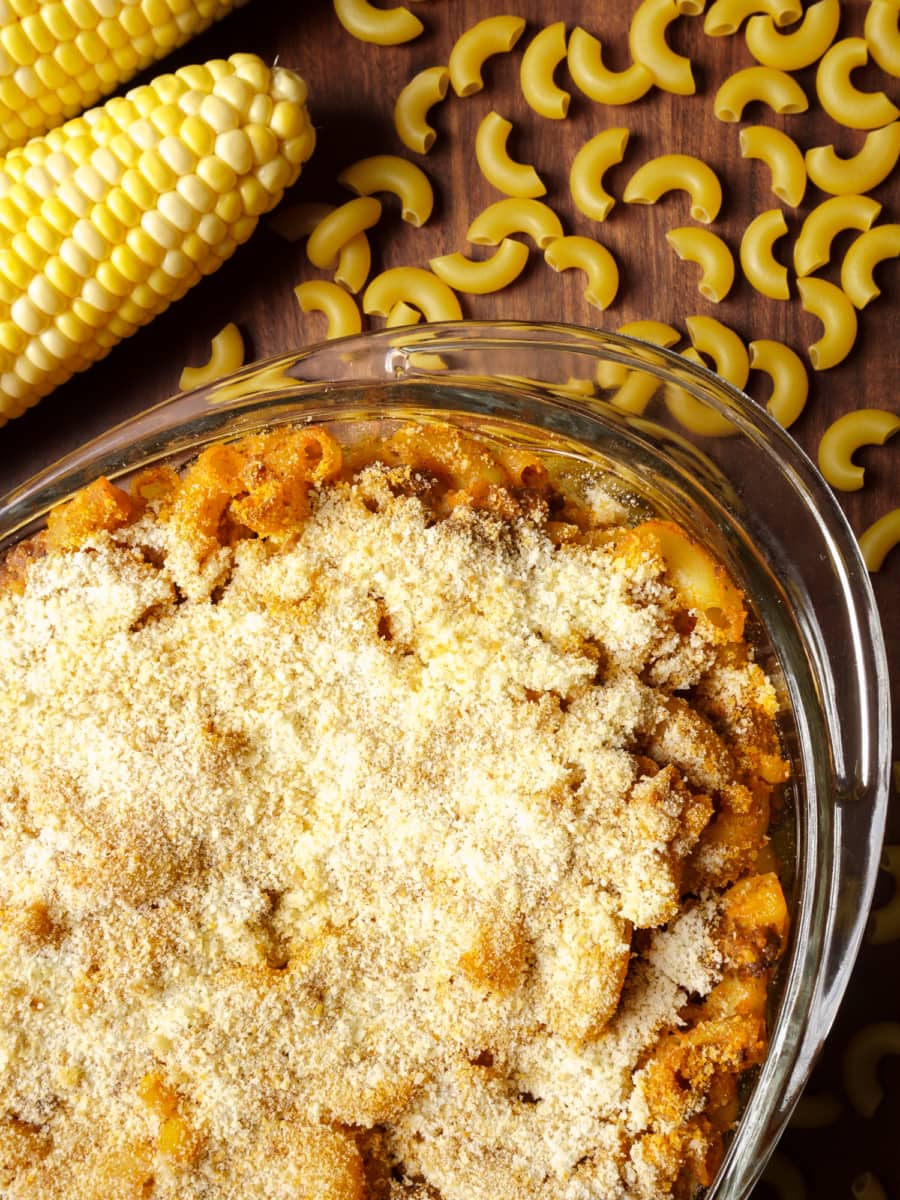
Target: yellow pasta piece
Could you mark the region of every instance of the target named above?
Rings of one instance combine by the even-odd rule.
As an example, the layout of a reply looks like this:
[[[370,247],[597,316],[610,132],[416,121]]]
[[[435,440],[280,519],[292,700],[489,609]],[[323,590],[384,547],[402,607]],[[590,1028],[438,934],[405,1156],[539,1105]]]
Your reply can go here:
[[[714,102],[714,113],[719,120],[732,123],[740,121],[746,104],[756,101],[764,102],[778,114],[794,114],[804,112],[808,109],[808,100],[801,86],[787,73],[770,67],[752,66],[738,71],[725,80],[718,90]]]
[[[730,419],[724,416],[680,386],[667,383],[665,400],[667,408],[683,427],[695,435],[712,438],[728,437],[733,435],[738,431]],[[699,366],[707,366],[699,352],[691,346],[681,356]]]
[[[335,283],[325,280],[311,280],[296,286],[293,291],[303,313],[322,312],[327,318],[326,340],[358,334],[362,327],[361,315],[356,303],[346,290]]]
[[[793,349],[775,340],[762,339],[751,342],[748,348],[750,368],[768,374],[774,386],[765,407],[771,416],[787,429],[798,419],[806,405],[809,387],[808,374],[802,361]]]
[[[678,343],[682,334],[672,326],[654,319],[638,319],[619,326],[617,332],[622,335],[629,336],[668,349]]]
[[[360,232],[343,246],[340,251],[334,276],[336,282],[354,294],[359,292],[367,280],[371,266],[371,248],[365,232]]]
[[[799,279],[797,285],[804,310],[818,317],[824,328],[823,337],[807,349],[814,369],[821,370],[829,369],[842,361],[851,350],[857,335],[857,320],[855,310],[851,302],[840,288],[824,280],[808,277]]]
[[[402,219],[418,228],[427,222],[433,210],[434,198],[432,186],[425,172],[417,165],[396,155],[381,154],[361,159],[342,170],[338,176],[338,181],[361,197],[368,197],[377,192],[386,192],[394,194],[400,199],[402,207]]]
[[[874,280],[874,269],[881,262],[889,258],[900,256],[900,224],[886,224],[870,229],[855,240],[845,255],[841,269],[841,287],[857,309],[861,309],[880,294],[880,290]]]
[[[244,364],[244,345],[239,329],[234,323],[229,323],[212,339],[210,359],[203,367],[184,367],[179,380],[179,390],[183,392],[192,390],[213,382],[237,371]]]
[[[749,357],[742,341],[734,331],[714,318],[703,316],[693,316],[685,320],[693,346],[682,354],[684,358],[703,365],[702,353],[708,355],[713,361],[715,373],[739,389],[744,389],[749,375]],[[721,437],[734,435],[738,430],[731,420],[678,386],[668,385],[666,395],[666,404],[672,414],[689,432],[708,437]]]
[[[881,211],[882,205],[867,195],[843,195],[829,198],[808,213],[794,246],[794,267],[798,276],[806,276],[829,262],[832,242],[839,233],[847,229],[869,230]]]
[[[730,35],[736,32],[743,21],[754,14],[766,14],[768,18],[779,26],[787,25],[799,19],[802,14],[802,7],[798,0],[716,0],[706,14],[704,25],[704,33],[712,37],[718,37]]]
[[[882,445],[900,429],[900,416],[882,409],[862,408],[845,413],[830,425],[820,439],[818,450],[818,465],[820,471],[829,484],[839,490],[849,492],[861,489],[864,484],[864,468],[852,462],[852,455],[863,446]]]
[[[608,249],[592,239],[582,236],[570,236],[554,239],[544,252],[545,261],[557,272],[578,268],[587,274],[589,282],[583,296],[593,306],[603,310],[611,304],[618,290],[619,274],[615,259]]]
[[[622,364],[603,361],[597,368],[596,377],[601,386],[615,390],[609,398],[610,403],[621,410],[635,414],[641,414],[660,386],[660,380],[650,373],[639,369],[630,369]],[[618,332],[658,346],[673,347],[681,338],[680,332],[667,324],[653,320],[637,320],[620,325]]]
[[[900,939],[900,844],[884,844],[881,860],[881,869],[891,875],[894,890],[890,899],[882,906],[872,911],[867,938],[871,944],[883,944]]]
[[[681,15],[692,16],[700,15],[703,13],[707,0],[675,0],[677,10]]]
[[[487,206],[470,224],[466,236],[471,243],[485,245],[497,245],[505,238],[515,233],[526,233],[542,251],[555,239],[563,236],[563,229],[558,217],[545,203],[534,199],[504,199]]]
[[[671,50],[665,39],[666,28],[680,15],[673,0],[641,0],[631,20],[628,36],[629,47],[633,60],[648,68],[657,87],[674,94],[693,95],[696,90],[690,59]]]
[[[888,1200],[887,1194],[879,1179],[873,1174],[867,1171],[855,1177],[851,1183],[851,1192],[854,1200]]]
[[[387,317],[397,304],[404,302],[419,310],[429,322],[462,320],[462,312],[456,294],[434,274],[421,268],[405,266],[392,268],[384,271],[370,282],[363,296],[363,311],[368,314],[375,314]]]
[[[523,96],[531,108],[540,115],[552,119],[564,119],[568,111],[571,96],[554,82],[554,71],[567,54],[565,22],[559,21],[546,27],[537,34],[524,52],[520,69],[520,82]]]
[[[523,272],[529,256],[528,246],[513,238],[504,238],[493,255],[483,260],[473,260],[459,253],[455,253],[433,258],[429,262],[431,269],[438,278],[455,290],[471,294],[486,294],[498,291],[512,283]]]
[[[864,37],[874,61],[888,74],[895,78],[900,77],[900,30],[897,25],[900,20],[900,5],[894,0],[870,0],[865,20]]]
[[[569,180],[571,194],[576,207],[585,215],[597,221],[605,220],[615,203],[615,199],[603,188],[602,179],[606,169],[623,160],[629,137],[629,131],[624,128],[608,128],[588,140],[578,151],[572,161]]]
[[[690,195],[692,203],[690,211],[693,218],[705,224],[711,223],[719,213],[722,201],[722,191],[718,178],[712,168],[696,157],[683,154],[664,154],[648,161],[632,175],[623,193],[623,198],[626,203],[655,204],[663,194],[673,190],[684,190]]]
[[[680,227],[666,232],[666,239],[681,259],[701,266],[702,273],[698,286],[699,293],[712,302],[717,303],[724,299],[732,287],[735,271],[733,256],[725,242],[709,230],[692,227]]]
[[[379,45],[396,45],[412,40],[421,34],[424,28],[422,22],[408,10],[402,7],[380,9],[365,0],[333,0],[333,7],[338,19],[345,30],[358,40]]]
[[[449,70],[443,66],[434,66],[418,72],[400,92],[394,107],[394,124],[396,132],[405,146],[412,151],[422,154],[428,153],[435,142],[436,132],[427,119],[430,109],[445,98],[450,82]]]
[[[769,167],[772,179],[772,190],[776,196],[791,207],[796,207],[801,203],[806,189],[807,177],[806,165],[803,154],[793,140],[784,132],[768,126],[757,125],[741,129],[739,136],[741,153],[744,158],[761,160]]]
[[[464,32],[455,42],[449,57],[448,66],[451,84],[457,96],[464,98],[484,89],[482,71],[485,61],[491,56],[512,50],[524,30],[526,23],[524,19],[511,15],[496,15],[482,20]]]
[[[286,240],[293,242],[306,238],[324,217],[334,211],[335,205],[316,202],[306,202],[294,205],[282,207],[276,210],[267,221],[268,226]]]
[[[725,567],[713,558],[701,544],[692,538],[679,526],[665,520],[653,519],[637,527],[640,533],[652,533],[658,544],[665,565],[669,582],[685,607],[702,613],[723,631],[724,638],[738,641],[742,635],[746,617],[742,594],[731,580]]]
[[[888,553],[900,543],[900,508],[895,508],[882,516],[866,529],[859,537],[860,550],[867,569],[873,573],[879,571]]]
[[[513,125],[494,110],[483,118],[476,133],[475,146],[476,158],[482,173],[489,183],[508,196],[523,198],[535,198],[546,194],[546,188],[533,165],[514,161],[508,154],[507,141]]]
[[[379,201],[371,197],[364,196],[341,205],[318,223],[309,236],[306,249],[307,256],[313,265],[320,268],[334,268],[337,264],[339,255],[344,246],[360,233],[376,224],[381,217],[382,207]]]
[[[838,30],[840,15],[840,0],[817,0],[804,13],[798,29],[783,34],[779,32],[771,16],[754,16],[748,23],[745,34],[747,46],[754,58],[762,65],[786,71],[800,70],[819,60],[833,42]]]
[[[403,301],[399,301],[390,311],[385,322],[385,328],[405,327],[417,324],[422,318],[422,313]]]
[[[773,209],[760,214],[748,225],[742,238],[740,249],[740,259],[743,273],[755,290],[772,299],[788,300],[790,296],[787,268],[776,260],[772,251],[773,243],[789,231],[781,209]]]
[[[845,1089],[853,1107],[864,1118],[872,1117],[884,1098],[884,1090],[878,1078],[877,1070],[882,1059],[888,1055],[900,1055],[900,1022],[878,1022],[862,1027],[851,1037],[844,1054],[843,1071]]]
[[[615,106],[627,104],[640,99],[653,85],[653,75],[647,67],[637,61],[623,71],[611,71],[603,65],[601,42],[581,28],[577,26],[570,36],[568,50],[568,69],[577,87],[591,99],[597,102]]]
[[[868,60],[868,47],[864,38],[850,37],[834,43],[820,61],[816,76],[816,91],[821,105],[832,119],[841,125],[862,130],[874,130],[887,125],[900,117],[900,111],[884,92],[862,92],[851,83],[850,75],[853,70],[866,64]]]
[[[895,121],[883,128],[868,132],[861,151],[849,158],[840,158],[832,145],[811,148],[806,154],[806,166],[810,180],[821,190],[833,195],[868,192],[889,176],[900,158],[900,121]]]

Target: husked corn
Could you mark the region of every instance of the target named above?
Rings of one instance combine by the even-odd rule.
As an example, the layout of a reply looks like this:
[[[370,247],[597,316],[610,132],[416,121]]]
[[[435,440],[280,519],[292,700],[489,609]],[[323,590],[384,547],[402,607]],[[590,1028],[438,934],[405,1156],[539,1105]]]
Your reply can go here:
[[[315,139],[305,106],[306,84],[288,69],[269,69],[256,55],[237,54],[228,59],[185,68],[115,99],[13,150],[0,163],[0,423],[20,413],[77,371],[83,370],[181,296],[203,276],[215,270],[254,231],[260,215],[274,208],[313,150]],[[255,118],[280,112],[279,130],[264,126]]]
[[[92,105],[152,63],[159,60],[247,0],[42,0],[40,4],[14,5],[0,2],[0,157],[35,135],[42,134]],[[196,85],[179,79],[164,92],[164,103],[175,102],[179,93]],[[237,89],[224,95],[230,101],[247,95],[242,85],[251,88],[251,95],[260,88],[250,80],[238,80]]]

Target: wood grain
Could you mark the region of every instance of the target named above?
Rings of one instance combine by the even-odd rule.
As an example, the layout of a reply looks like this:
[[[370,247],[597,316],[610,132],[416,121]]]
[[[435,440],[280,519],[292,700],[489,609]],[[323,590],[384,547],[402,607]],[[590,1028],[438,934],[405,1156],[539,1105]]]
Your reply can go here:
[[[753,63],[741,37],[706,39],[701,20],[682,19],[671,29],[671,44],[694,61],[699,94],[686,98],[655,92],[627,109],[604,108],[579,95],[561,66],[557,79],[574,93],[568,120],[546,121],[526,107],[517,83],[520,51],[537,29],[552,17],[601,35],[607,64],[619,69],[629,62],[624,35],[634,4],[586,6],[570,0],[516,0],[514,9],[530,22],[518,51],[489,63],[485,91],[463,101],[451,96],[432,116],[440,135],[433,151],[420,161],[434,181],[437,200],[434,217],[421,231],[402,223],[393,200],[374,238],[374,269],[405,263],[424,265],[433,255],[466,248],[465,227],[483,206],[499,197],[477,171],[473,148],[476,125],[492,107],[513,122],[512,153],[536,164],[567,230],[596,236],[612,250],[621,264],[622,286],[614,305],[604,315],[585,304],[579,273],[554,274],[536,253],[517,284],[497,295],[464,299],[465,314],[473,318],[544,319],[610,328],[639,317],[655,317],[683,327],[686,315],[708,313],[734,327],[746,340],[772,336],[801,351],[820,335],[817,321],[803,312],[795,295],[788,303],[765,299],[740,277],[725,303],[709,305],[696,290],[698,268],[679,261],[663,239],[667,229],[690,222],[685,196],[671,195],[652,208],[617,204],[602,227],[575,212],[566,185],[572,156],[588,137],[613,124],[632,131],[626,160],[607,175],[607,186],[617,196],[639,162],[668,150],[697,154],[714,166],[725,184],[725,205],[714,227],[737,253],[742,231],[755,215],[777,205],[764,164],[740,158],[737,125],[720,124],[711,113],[714,90],[732,71]],[[0,432],[0,491],[6,490],[84,439],[175,391],[182,366],[206,361],[210,338],[229,320],[237,321],[248,340],[248,357],[264,357],[316,341],[323,330],[316,317],[300,315],[291,288],[314,275],[301,246],[287,244],[264,225],[234,259],[155,323]],[[274,0],[255,0],[166,62],[167,67],[247,49],[296,69],[308,80],[320,145],[290,198],[339,201],[348,197],[334,181],[338,171],[359,156],[382,151],[405,153],[391,125],[393,99],[415,71],[446,60],[454,38],[474,21],[505,8],[496,0],[457,0],[416,6],[428,30],[407,47],[383,48],[356,43],[340,28],[326,0],[290,5]],[[895,261],[879,269],[883,296],[861,314],[859,342],[845,364],[813,377],[809,405],[791,432],[813,457],[822,432],[838,415],[862,404],[898,410],[897,384],[900,365],[900,269]],[[886,1067],[888,1097],[875,1120],[865,1122],[851,1114],[831,1130],[790,1133],[784,1146],[800,1163],[814,1195],[844,1197],[855,1174],[870,1168],[900,1198],[900,1160],[892,1140],[900,1115],[900,1064]],[[817,1086],[839,1087],[840,1051],[850,1031],[866,1020],[900,1019],[897,947],[870,947],[865,951]],[[900,501],[900,443],[860,453],[867,470],[865,489],[839,499],[856,532]],[[845,155],[858,149],[863,135],[836,127],[815,103],[814,68],[798,73],[811,101],[809,113],[780,119],[758,104],[747,110],[747,120],[783,127],[805,147],[831,142]],[[900,555],[897,550],[874,579],[895,677],[900,657]],[[885,205],[881,220],[900,221],[900,172],[873,193]],[[775,246],[784,263],[805,213],[823,197],[812,187],[801,209],[786,213],[791,236]],[[865,0],[848,0],[840,36],[862,34]],[[898,100],[898,86],[872,67],[855,76],[860,87],[883,87]],[[900,841],[900,805],[895,795],[888,840]],[[853,236],[845,233],[833,246],[837,262]],[[764,399],[764,380],[753,376],[750,391]],[[822,274],[837,282],[835,265]]]

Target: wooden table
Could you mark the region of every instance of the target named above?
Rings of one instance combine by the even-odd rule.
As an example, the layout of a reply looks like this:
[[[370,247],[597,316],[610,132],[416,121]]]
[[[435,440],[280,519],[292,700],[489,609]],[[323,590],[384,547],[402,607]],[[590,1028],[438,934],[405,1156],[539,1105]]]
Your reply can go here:
[[[246,49],[298,70],[308,80],[319,147],[290,198],[338,202],[349,197],[335,182],[337,171],[358,157],[377,152],[406,153],[393,129],[391,114],[396,93],[417,70],[445,61],[453,41],[470,24],[493,12],[516,11],[530,22],[518,50],[489,63],[485,91],[463,101],[451,96],[433,114],[439,141],[422,163],[435,184],[437,202],[432,220],[420,231],[401,223],[394,201],[387,201],[383,227],[375,231],[373,270],[402,263],[425,264],[434,254],[466,249],[465,228],[480,208],[500,197],[478,173],[473,148],[476,125],[492,107],[513,121],[512,155],[536,164],[567,230],[597,236],[620,262],[622,283],[613,306],[604,314],[586,304],[579,272],[556,275],[534,253],[523,277],[501,294],[464,299],[465,315],[475,318],[559,320],[612,329],[635,318],[652,316],[683,328],[686,315],[708,312],[736,329],[746,340],[772,336],[801,351],[819,336],[818,321],[803,312],[795,293],[788,303],[762,298],[741,277],[723,304],[709,305],[697,291],[698,268],[679,261],[663,239],[666,230],[690,222],[685,196],[674,193],[652,208],[618,204],[601,227],[576,212],[567,191],[568,168],[574,153],[589,136],[610,125],[626,125],[632,133],[625,161],[605,178],[616,196],[640,161],[671,149],[700,155],[716,168],[724,182],[725,205],[714,226],[736,253],[743,230],[755,214],[777,206],[765,165],[740,158],[737,125],[721,124],[712,114],[712,96],[728,74],[753,62],[741,37],[706,39],[701,20],[681,19],[670,31],[671,44],[694,60],[699,94],[686,98],[655,92],[627,109],[604,108],[579,95],[562,65],[557,80],[574,93],[568,119],[547,121],[527,108],[518,86],[520,51],[549,18],[583,25],[602,39],[608,64],[620,69],[629,63],[624,34],[635,2],[587,8],[573,0],[521,0],[505,9],[497,0],[464,0],[416,5],[427,33],[407,46],[384,48],[357,43],[341,29],[327,0],[294,5],[272,0],[255,1],[180,52],[166,68]],[[299,244],[289,244],[264,226],[233,260],[155,323],[0,433],[0,492],[80,442],[174,391],[183,365],[207,360],[209,340],[227,321],[236,321],[246,336],[249,357],[264,357],[319,340],[322,318],[300,315],[291,288],[316,275]],[[791,432],[812,456],[822,432],[837,416],[863,404],[898,411],[897,384],[900,362],[900,269],[895,261],[879,269],[884,295],[863,312],[857,346],[843,365],[812,378],[809,405]],[[866,1169],[875,1172],[895,1200],[900,1200],[900,1157],[895,1136],[900,1116],[900,1059],[882,1067],[887,1096],[873,1120],[862,1120],[843,1098],[843,1117],[825,1129],[789,1131],[782,1148],[799,1167],[812,1197],[849,1198],[851,1180]],[[900,946],[866,947],[840,1019],[811,1089],[841,1096],[840,1059],[848,1037],[861,1023],[900,1019]],[[862,451],[857,460],[867,468],[865,489],[839,498],[856,532],[900,502],[900,437],[890,446]],[[804,147],[831,142],[845,155],[858,149],[863,135],[836,127],[815,102],[813,67],[798,74],[812,102],[805,115],[779,118],[758,104],[747,110],[748,120],[784,127]],[[873,579],[885,624],[894,675],[900,659],[897,613],[900,590],[899,549]],[[789,245],[810,207],[824,198],[811,186],[801,209],[786,212],[791,237],[776,245],[777,255],[790,264]],[[898,171],[873,194],[885,205],[882,220],[900,221]],[[840,36],[862,33],[865,0],[845,0]],[[898,86],[869,66],[855,77],[861,87],[887,87],[897,101]],[[900,842],[900,797],[894,795],[887,840]],[[763,400],[767,383],[754,372],[749,390]],[[855,235],[847,233],[834,242],[837,262]],[[877,893],[880,903],[891,891],[884,878]],[[834,266],[823,277],[838,280]]]

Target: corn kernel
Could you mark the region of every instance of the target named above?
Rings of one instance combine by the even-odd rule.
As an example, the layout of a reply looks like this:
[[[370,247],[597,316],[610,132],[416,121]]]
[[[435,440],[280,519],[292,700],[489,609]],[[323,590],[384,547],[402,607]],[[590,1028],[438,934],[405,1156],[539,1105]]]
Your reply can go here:
[[[77,222],[72,232],[72,238],[82,251],[98,263],[108,256],[112,246],[91,221],[84,219]]]
[[[234,190],[219,197],[214,212],[219,217],[229,225],[241,217],[243,209],[239,194]]]
[[[308,90],[304,80],[293,72],[276,67],[273,76],[272,94],[279,100],[288,102],[293,105],[304,106],[308,97]]]
[[[80,293],[82,281],[80,277],[68,267],[61,257],[52,257],[45,266],[44,273],[48,279],[61,294],[71,299]]]
[[[133,228],[140,220],[140,211],[134,201],[118,186],[111,190],[106,200],[106,204],[109,209],[122,223],[127,228]]]
[[[85,59],[73,42],[61,42],[53,52],[53,58],[69,78],[76,78],[87,66]]]
[[[65,84],[68,78],[60,66],[51,55],[45,55],[37,61],[34,69],[43,86],[48,92],[59,93]]]
[[[179,232],[161,213],[154,209],[143,214],[141,220],[141,226],[150,237],[166,250],[175,248],[179,244],[180,238]]]
[[[73,40],[78,32],[78,27],[63,3],[51,3],[42,8],[41,15],[44,22],[57,43],[61,43]]]
[[[19,66],[15,71],[13,78],[24,96],[33,101],[40,95],[42,91],[39,78],[34,67]]]
[[[119,183],[124,172],[123,166],[113,153],[106,147],[99,147],[93,154],[90,161],[92,166],[98,173],[108,186],[113,187]]]
[[[185,200],[177,191],[171,191],[159,197],[158,209],[168,221],[183,233],[191,232],[195,227],[199,219],[199,215]]]
[[[199,157],[203,157],[212,153],[215,143],[215,135],[207,123],[198,116],[192,115],[185,118],[181,126],[179,136],[188,148]]]
[[[299,136],[304,131],[306,124],[302,111],[293,104],[285,100],[275,103],[270,122],[270,127],[278,138],[285,140]]]
[[[0,321],[0,347],[13,355],[18,355],[22,353],[28,343],[28,336],[12,320]]]
[[[80,32],[75,39],[75,43],[81,53],[89,64],[93,65],[100,64],[108,54],[108,49],[99,33],[94,30]]]
[[[209,186],[196,175],[187,175],[180,178],[176,186],[177,191],[195,211],[201,214],[213,212],[217,201],[217,196]]]
[[[47,224],[62,235],[67,236],[74,226],[77,217],[56,195],[45,200],[41,207],[41,216]]]
[[[12,239],[11,248],[21,261],[33,272],[41,272],[48,258],[48,253],[38,245],[24,232],[19,232]]]
[[[13,303],[10,309],[10,318],[29,335],[35,335],[43,329],[46,323],[45,317],[27,295],[23,294]]]
[[[207,60],[206,66],[210,74],[213,85],[218,80],[226,76],[232,75],[234,72],[227,60],[222,59]],[[205,0],[198,0],[198,4],[202,4]]]
[[[253,233],[258,223],[257,218],[250,216],[246,216],[234,222],[231,228],[231,235],[237,244],[241,244],[247,240]]]
[[[240,116],[246,118],[251,103],[257,92],[248,82],[235,75],[217,80],[212,93],[227,102]]]
[[[120,220],[105,203],[99,203],[91,210],[90,221],[95,227],[103,238],[112,246],[120,244],[124,239],[126,228]]]
[[[132,283],[120,273],[109,260],[98,265],[96,279],[100,286],[112,295],[120,298],[125,296],[131,291]]]
[[[210,247],[217,246],[226,235],[227,227],[224,221],[214,213],[210,212],[202,217],[197,227],[197,235]]]
[[[96,203],[104,199],[109,190],[107,183],[95,168],[88,162],[84,162],[74,171],[73,181],[85,196]]]
[[[107,319],[106,313],[90,303],[83,297],[78,297],[73,302],[72,308],[77,317],[85,323],[92,331],[91,337],[95,340],[99,339],[101,327],[105,326]]]
[[[150,268],[157,267],[165,255],[165,249],[156,242],[142,227],[130,229],[126,237],[126,244],[136,256]]]
[[[204,94],[208,93],[211,89],[214,81],[210,73],[203,64],[191,64],[179,69],[176,73],[185,83],[189,89]]]
[[[136,168],[159,195],[160,194],[173,188],[176,181],[176,175],[156,150],[147,150],[141,155]]]
[[[5,25],[0,31],[0,44],[13,61],[21,65],[29,66],[33,65],[37,58],[37,52],[19,23]]]
[[[130,43],[116,47],[112,50],[112,56],[122,78],[128,78],[140,69],[142,62],[141,57],[134,45]]]
[[[168,251],[161,265],[161,269],[173,279],[182,280],[191,274],[195,268],[191,259],[179,248]]]
[[[120,16],[121,25],[132,40],[148,32],[150,27],[144,14],[139,7],[130,5],[124,8]]]
[[[227,164],[237,175],[243,175],[250,171],[253,164],[253,152],[249,139],[242,129],[233,129],[227,132],[219,134],[216,140],[215,149],[215,156]]]
[[[75,274],[83,279],[88,278],[94,269],[94,261],[78,245],[73,238],[67,238],[60,247],[59,256],[63,261]]]
[[[83,345],[91,337],[91,329],[74,311],[74,304],[71,310],[61,314],[56,318],[55,325],[63,335],[77,345]]]
[[[40,343],[53,358],[60,361],[71,359],[76,351],[76,345],[57,328],[53,326],[42,332],[39,336]]]
[[[197,165],[198,157],[184,143],[181,139],[173,136],[166,136],[158,145],[157,152],[169,168],[179,177],[189,175]]]
[[[265,93],[255,95],[247,112],[247,122],[251,125],[259,125],[265,127],[269,125],[274,107],[274,103],[269,95]]]
[[[185,239],[182,244],[182,251],[196,264],[202,263],[206,258],[209,252],[209,248],[206,243],[196,232],[192,232]]]
[[[128,44],[128,36],[119,21],[113,18],[105,18],[100,21],[97,32],[110,50],[116,50]]]
[[[234,71],[235,75],[246,82],[258,93],[266,93],[270,90],[272,83],[272,75],[270,69],[256,55],[237,53],[230,56],[229,61]]]
[[[96,277],[85,280],[82,292],[82,298],[89,304],[103,313],[109,313],[115,311],[118,302],[116,297],[104,288]],[[103,321],[104,327],[108,329],[108,321]]]
[[[109,142],[109,149],[122,164],[126,168],[133,167],[139,158],[141,151],[125,133],[116,136]]]
[[[287,161],[297,168],[311,156],[315,146],[315,131],[308,127],[300,136],[285,141],[283,153]]]
[[[236,187],[237,179],[235,173],[230,167],[215,156],[207,156],[198,163],[196,174],[220,196],[226,195]]]
[[[39,215],[28,219],[25,228],[25,233],[32,242],[48,255],[55,254],[62,242],[63,235]]]
[[[135,204],[142,212],[151,209],[155,203],[157,194],[146,178],[137,170],[130,168],[123,177],[121,187],[123,191]]]
[[[238,116],[233,108],[220,97],[211,94],[204,97],[200,107],[199,115],[211,128],[218,135],[238,128],[239,122]]]
[[[158,99],[152,87],[147,85],[130,90],[128,96],[140,117],[145,118],[158,106]],[[137,10],[131,9],[132,12]]]
[[[58,291],[43,272],[33,278],[27,290],[27,296],[38,310],[48,316],[55,316],[66,308],[68,298]]]
[[[89,0],[67,0],[70,14],[80,30],[92,30],[99,24],[100,15]]]
[[[145,281],[137,286],[133,291],[131,297],[132,302],[149,312],[153,312],[158,301],[157,294],[153,291]]]
[[[51,174],[44,165],[31,165],[26,172],[23,181],[28,188],[39,198],[46,199],[53,195],[55,190],[55,182]]]
[[[163,105],[174,105],[182,94],[189,89],[185,81],[175,73],[169,73],[155,77],[153,85]]]
[[[294,173],[292,168],[284,158],[280,155],[258,168],[257,177],[262,187],[269,193],[270,197],[279,195],[291,183]]]
[[[176,103],[169,103],[158,107],[150,116],[150,120],[162,137],[177,134],[184,120],[184,115]]]
[[[162,137],[161,133],[148,118],[142,118],[134,122],[129,128],[128,137],[142,150],[150,150],[157,146]]]
[[[256,217],[267,211],[271,207],[272,199],[270,195],[257,179],[251,176],[241,181],[238,189],[244,211],[247,216]]]

